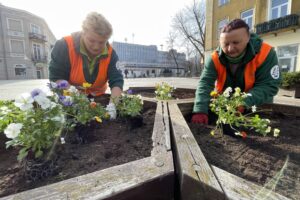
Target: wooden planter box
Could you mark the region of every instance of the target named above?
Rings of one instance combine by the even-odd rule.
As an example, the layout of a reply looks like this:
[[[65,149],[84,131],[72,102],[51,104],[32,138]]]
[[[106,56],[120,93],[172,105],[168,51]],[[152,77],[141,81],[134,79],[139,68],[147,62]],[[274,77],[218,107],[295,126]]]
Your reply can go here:
[[[262,187],[244,179],[230,173],[208,163],[186,121],[184,117],[185,116],[192,113],[193,101],[188,102],[178,103],[169,104],[169,108],[171,124],[171,133],[174,140],[173,152],[174,156],[174,161],[179,177],[180,190],[182,199],[256,199],[259,192],[263,191],[263,187]],[[267,198],[270,199],[289,199],[275,192],[270,192]],[[300,107],[294,107],[293,109],[300,113]],[[278,109],[283,105],[277,105],[272,108],[274,109]]]
[[[173,159],[170,142],[170,134],[168,112],[166,102],[158,101],[156,111],[152,137],[153,143],[153,148],[150,157],[145,158],[120,165],[115,166],[88,174],[65,180],[60,182],[8,196],[1,198],[6,200],[11,199],[85,199],[164,199],[174,199],[174,172]]]

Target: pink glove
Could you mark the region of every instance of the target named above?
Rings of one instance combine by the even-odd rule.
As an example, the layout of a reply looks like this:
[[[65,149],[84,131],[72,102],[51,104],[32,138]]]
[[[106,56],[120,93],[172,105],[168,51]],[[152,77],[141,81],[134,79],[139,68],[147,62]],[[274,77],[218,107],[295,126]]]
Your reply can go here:
[[[191,123],[204,124],[208,124],[208,115],[204,113],[197,113],[193,115],[191,121],[193,122]]]

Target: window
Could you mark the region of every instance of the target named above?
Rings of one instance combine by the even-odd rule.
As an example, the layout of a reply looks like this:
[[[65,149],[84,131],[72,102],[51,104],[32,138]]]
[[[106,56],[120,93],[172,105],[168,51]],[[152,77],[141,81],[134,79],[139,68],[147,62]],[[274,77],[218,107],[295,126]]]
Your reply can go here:
[[[288,15],[288,6],[289,0],[270,0],[270,20],[274,19]]]
[[[8,24],[8,30],[20,32],[24,32],[23,31],[22,21],[17,19],[12,19],[8,18],[7,20]]]
[[[289,45],[285,46],[279,46],[277,49],[278,59],[279,65],[283,73],[284,72],[294,72],[296,69],[297,58],[298,50],[298,45]]]
[[[227,19],[225,19],[223,20],[218,23],[217,37],[219,40],[219,38],[221,31],[222,28],[229,23],[229,20]]]
[[[250,9],[241,13],[241,19],[243,19],[248,25],[251,30],[253,27],[253,9]]]
[[[31,32],[34,33],[40,34],[40,32],[41,34],[40,27],[34,24],[31,24]]]
[[[26,76],[26,67],[24,65],[18,64],[15,66],[15,75],[18,76]]]
[[[13,56],[24,56],[25,51],[24,46],[24,41],[22,40],[12,40],[14,39],[10,40],[11,54]]]
[[[229,0],[219,0],[219,6],[225,5],[225,4],[229,3]]]
[[[42,56],[41,51],[41,45],[39,44],[35,44],[34,42],[33,47],[33,59],[36,60],[41,60]]]

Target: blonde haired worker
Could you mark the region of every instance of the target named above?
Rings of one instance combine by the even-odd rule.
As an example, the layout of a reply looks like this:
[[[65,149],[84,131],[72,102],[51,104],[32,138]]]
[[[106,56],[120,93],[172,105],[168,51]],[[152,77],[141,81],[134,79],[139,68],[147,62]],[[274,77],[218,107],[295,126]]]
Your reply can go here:
[[[51,60],[49,66],[49,77],[50,81],[58,82],[62,80],[66,80],[72,85],[76,86],[80,89],[83,83],[90,83],[91,87],[84,91],[87,95],[92,97],[104,94],[108,84],[111,90],[111,98],[119,97],[122,92],[124,81],[122,73],[115,67],[118,60],[118,56],[114,50],[110,45],[108,41],[112,34],[112,27],[105,17],[96,12],[90,12],[87,16],[82,25],[82,31],[73,33],[70,35],[64,37],[56,42],[51,53]],[[111,102],[108,107],[113,112],[111,116],[115,116],[115,107]]]

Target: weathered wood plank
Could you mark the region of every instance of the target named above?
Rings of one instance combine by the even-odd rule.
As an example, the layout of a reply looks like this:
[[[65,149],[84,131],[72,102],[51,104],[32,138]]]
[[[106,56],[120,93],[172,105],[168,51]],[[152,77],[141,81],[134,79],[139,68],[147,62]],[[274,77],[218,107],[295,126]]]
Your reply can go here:
[[[170,151],[171,150],[171,146],[170,131],[169,114],[168,107],[168,103],[169,102],[165,101],[163,103],[163,116],[164,126],[165,124],[164,128],[165,142],[165,143],[167,151]]]
[[[221,184],[225,192],[228,199],[236,200],[245,199],[249,199],[258,200],[262,199],[275,200],[288,200],[289,198],[283,196],[277,193],[268,190],[244,179],[227,172],[217,167],[213,166],[212,167],[213,169],[217,178]]]
[[[142,159],[102,170],[49,185],[2,198],[4,200],[9,200],[16,199],[14,200],[43,199],[53,199],[57,200],[64,199],[115,199],[115,196],[119,196],[123,198],[116,198],[119,199],[148,199],[152,199],[159,194],[159,199],[173,199],[174,189],[173,187],[174,183],[174,172],[172,155],[171,151],[166,153]],[[145,191],[150,191],[153,189],[155,193],[151,194],[151,192],[143,193]],[[149,188],[150,186],[154,188]]]
[[[266,104],[259,107],[262,109],[269,109],[273,111],[278,112],[285,114],[293,115],[296,116],[300,116],[300,104],[298,105],[288,105],[277,103],[273,103],[271,104]]]
[[[155,120],[152,137],[153,144],[153,148],[150,155],[154,155],[169,151],[171,150],[170,138],[169,121],[168,112],[166,104],[166,102],[160,101],[157,102],[157,107],[156,111]]]
[[[169,109],[173,133],[174,141],[174,150],[173,152],[176,156],[175,164],[178,169],[181,194],[181,199],[224,199],[225,197],[224,193],[215,176],[199,147],[192,134],[179,109],[176,104],[169,104]]]

